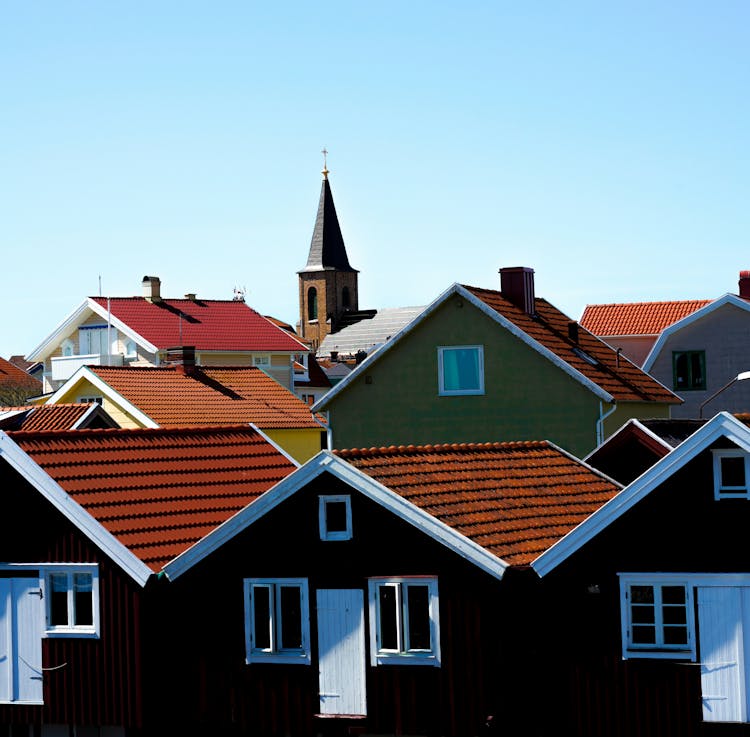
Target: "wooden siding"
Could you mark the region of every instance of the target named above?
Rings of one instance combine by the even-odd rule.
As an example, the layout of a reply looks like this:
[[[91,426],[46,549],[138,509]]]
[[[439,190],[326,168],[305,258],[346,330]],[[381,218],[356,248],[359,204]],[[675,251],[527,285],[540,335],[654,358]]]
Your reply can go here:
[[[341,394],[333,398],[329,407],[334,447],[347,448],[395,445],[528,440],[547,439],[582,457],[596,446],[596,423],[599,417],[599,401],[595,395],[556,366],[471,305],[455,297],[448,300],[395,347],[386,353]],[[438,345],[484,345],[485,394],[474,396],[438,396]]]
[[[263,432],[274,442],[298,462],[302,464],[318,453],[321,449],[325,448],[326,434],[324,430],[309,429],[299,430],[290,430],[268,429]]]
[[[44,672],[44,706],[0,705],[0,724],[68,724],[82,726],[117,725],[132,728],[142,725],[140,682],[142,674],[141,649],[141,588],[50,505],[5,463],[0,463],[0,487],[3,493],[4,513],[3,534],[0,538],[0,559],[5,563],[61,562],[99,563],[100,639],[55,638],[42,640],[42,661]]]
[[[368,715],[356,723],[369,734],[472,735],[482,732],[488,714],[501,715],[498,677],[504,662],[500,648],[501,615],[500,583],[372,502],[355,494],[352,499],[354,537],[350,541],[320,542],[318,527],[318,494],[353,493],[349,487],[324,475],[172,583],[162,582],[159,612],[165,618],[156,631],[172,630],[169,653],[163,653],[167,669],[160,674],[159,705],[151,703],[157,714],[172,714],[185,721],[172,728],[200,725],[215,731],[232,727],[242,733],[270,735],[321,735],[343,727],[335,721],[318,718],[317,626],[313,603],[318,589],[361,589],[367,602],[369,576],[437,575],[439,588],[442,666],[388,665],[372,666],[367,656],[366,665]],[[251,577],[305,577],[309,579],[312,661],[311,665],[245,664],[243,579]],[[366,628],[372,626],[365,606]]]
[[[533,579],[527,584],[535,599],[528,599],[526,628],[544,636],[539,646],[545,657],[545,674],[538,686],[544,693],[557,695],[540,733],[584,737],[690,737],[694,735],[750,735],[750,724],[709,724],[702,720],[700,666],[684,660],[622,659],[620,599],[618,572],[645,573],[653,572],[750,573],[750,553],[747,546],[747,530],[750,523],[750,503],[746,500],[713,500],[712,457],[708,451],[701,454],[537,584]]]
[[[669,388],[673,388],[673,372],[672,355],[674,351],[705,351],[706,389],[677,392],[685,400],[683,405],[675,405],[672,410],[672,418],[698,418],[700,404],[741,372],[748,370],[746,346],[750,345],[750,313],[728,303],[668,337],[650,370],[651,375]],[[750,381],[736,383],[705,406],[704,417],[711,417],[722,409],[735,413],[750,412]]]

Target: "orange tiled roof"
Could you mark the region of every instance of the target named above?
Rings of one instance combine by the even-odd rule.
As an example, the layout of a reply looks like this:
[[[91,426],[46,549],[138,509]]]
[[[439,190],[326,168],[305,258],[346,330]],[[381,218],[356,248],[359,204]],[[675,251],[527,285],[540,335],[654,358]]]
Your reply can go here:
[[[13,410],[26,413],[20,422],[18,429],[29,431],[54,430],[65,430],[72,429],[75,424],[92,406],[88,403],[73,403],[69,404],[47,405],[38,406],[34,405],[19,407],[0,407],[0,412]]]
[[[536,315],[532,317],[505,298],[498,291],[465,286],[467,290],[609,394],[617,401],[651,401],[671,403],[680,403],[680,399],[641,369],[623,357],[617,355],[616,351],[583,328],[579,326],[577,343],[569,337],[568,327],[572,320],[543,299],[537,298],[535,302]],[[594,361],[587,360],[586,355]]]
[[[209,351],[279,351],[297,353],[305,350],[304,346],[291,334],[255,311],[242,301],[228,300],[216,300],[164,299],[153,303],[142,297],[120,298],[91,297],[102,309],[109,310],[111,314],[159,349],[180,345],[195,346],[197,350]]]
[[[615,495],[620,487],[547,442],[526,442],[395,447],[335,451],[340,457],[511,565],[527,565]]]
[[[30,390],[41,390],[42,385],[40,380],[32,376],[17,366],[3,358],[0,358],[0,386],[4,385],[13,386],[20,386],[28,388]]]
[[[174,366],[154,367],[114,367],[90,366],[91,370],[119,394],[162,427],[188,425],[216,425],[252,423],[262,429],[322,429],[308,405],[257,367],[196,367],[185,372]]]
[[[82,430],[44,433],[12,432],[7,435],[79,504],[134,554],[155,572],[247,505],[294,470],[295,466],[250,427],[232,427],[131,430]]]
[[[658,335],[667,327],[709,304],[713,300],[684,300],[680,301],[664,301],[631,303],[587,305],[581,318],[581,325],[597,336],[613,336]]]

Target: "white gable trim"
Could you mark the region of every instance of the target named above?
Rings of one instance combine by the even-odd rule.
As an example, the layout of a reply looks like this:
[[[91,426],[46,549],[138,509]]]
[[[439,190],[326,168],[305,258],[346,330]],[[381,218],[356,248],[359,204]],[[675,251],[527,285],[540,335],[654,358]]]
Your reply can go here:
[[[156,428],[160,427],[156,422],[105,382],[87,366],[83,366],[49,398],[45,404],[52,405],[59,404],[64,396],[85,380],[90,383],[112,402],[132,416],[146,428]]]
[[[672,446],[644,425],[636,418],[631,418],[606,439],[606,440],[590,452],[583,460],[586,462],[599,451],[602,446],[608,444],[627,429],[631,425],[638,428],[641,432],[648,436],[670,451],[673,449]]]
[[[0,457],[12,467],[48,501],[140,585],[144,586],[149,578],[153,575],[153,571],[139,559],[82,507],[29,456],[4,433],[0,430]]]
[[[126,324],[116,317],[104,307],[98,304],[95,300],[88,298],[88,305],[91,310],[123,334],[133,340],[148,352],[157,353],[159,349],[136,332]]]
[[[233,537],[244,530],[324,472],[331,474],[426,534],[497,579],[501,579],[508,564],[426,512],[376,481],[344,460],[327,451],[322,451],[313,458],[187,550],[163,567],[163,573],[173,581]]]
[[[618,494],[532,562],[531,567],[542,577],[553,570],[571,555],[630,509],[701,452],[707,448],[720,437],[725,437],[750,454],[750,429],[727,412],[721,412],[694,433]]]
[[[724,295],[667,327],[661,333],[651,349],[643,364],[643,370],[649,372],[663,348],[665,343],[670,336],[688,326],[702,319],[716,310],[728,304],[732,305],[750,313],[750,303],[736,295],[728,293]]]
[[[546,358],[594,394],[599,399],[608,403],[614,402],[614,397],[554,353],[532,338],[521,329],[459,284],[454,283],[393,337],[370,355],[357,367],[312,406],[312,411],[322,411],[330,401],[343,391],[377,360],[391,349],[432,314],[453,295],[459,295],[502,327]]]
[[[45,339],[25,357],[27,361],[43,362],[57,347],[65,336],[69,335],[75,328],[89,317],[92,311],[88,299],[80,305],[57,326],[49,336]]]

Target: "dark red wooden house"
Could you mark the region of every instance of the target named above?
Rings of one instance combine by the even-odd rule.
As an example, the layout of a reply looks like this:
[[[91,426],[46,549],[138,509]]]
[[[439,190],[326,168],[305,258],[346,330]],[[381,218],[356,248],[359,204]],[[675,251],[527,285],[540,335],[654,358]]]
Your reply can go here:
[[[545,667],[536,673],[536,695],[544,694],[545,708],[535,722],[540,735],[691,737],[695,735],[750,735],[750,430],[744,423],[725,412],[711,419],[583,523],[534,561],[528,574],[534,603],[519,637],[535,638],[535,654],[544,659]]]

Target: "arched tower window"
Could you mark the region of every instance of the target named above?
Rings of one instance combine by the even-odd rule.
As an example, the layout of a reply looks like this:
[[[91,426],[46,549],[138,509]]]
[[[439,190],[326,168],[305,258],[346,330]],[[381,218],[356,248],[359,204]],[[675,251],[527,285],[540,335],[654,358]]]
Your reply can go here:
[[[342,294],[341,298],[342,302],[342,307],[345,311],[351,308],[351,304],[350,293],[348,286],[344,286],[342,290]]]
[[[318,314],[317,291],[315,287],[311,287],[308,291],[307,299],[308,317],[308,321],[317,320]]]

